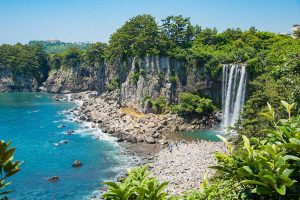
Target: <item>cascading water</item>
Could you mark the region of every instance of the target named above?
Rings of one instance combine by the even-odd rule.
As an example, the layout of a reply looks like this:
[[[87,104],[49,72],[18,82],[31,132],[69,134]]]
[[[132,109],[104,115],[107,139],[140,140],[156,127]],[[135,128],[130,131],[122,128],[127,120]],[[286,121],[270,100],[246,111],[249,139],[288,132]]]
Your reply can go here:
[[[239,118],[240,113],[242,109],[243,103],[244,105],[246,87],[247,79],[246,67],[242,65],[223,65],[222,86],[222,101],[223,117],[222,124],[223,128],[226,128],[234,125]]]

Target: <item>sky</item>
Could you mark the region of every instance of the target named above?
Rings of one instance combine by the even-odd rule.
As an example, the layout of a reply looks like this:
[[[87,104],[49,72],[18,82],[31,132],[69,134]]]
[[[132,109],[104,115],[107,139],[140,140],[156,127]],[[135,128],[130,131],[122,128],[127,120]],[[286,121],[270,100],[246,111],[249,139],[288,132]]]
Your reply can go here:
[[[44,40],[56,38],[62,41],[71,42],[83,42],[87,41],[98,42],[108,42],[110,35],[125,22],[129,19],[139,14],[150,14],[154,16],[158,22],[162,19],[170,15],[182,15],[185,17],[190,17],[192,23],[200,25],[202,27],[216,27],[220,32],[228,28],[235,28],[239,27],[244,30],[254,25],[259,30],[275,32],[275,33],[290,32],[293,24],[300,24],[300,0],[0,0],[0,44],[6,43],[13,44],[18,42],[27,43],[32,40]]]

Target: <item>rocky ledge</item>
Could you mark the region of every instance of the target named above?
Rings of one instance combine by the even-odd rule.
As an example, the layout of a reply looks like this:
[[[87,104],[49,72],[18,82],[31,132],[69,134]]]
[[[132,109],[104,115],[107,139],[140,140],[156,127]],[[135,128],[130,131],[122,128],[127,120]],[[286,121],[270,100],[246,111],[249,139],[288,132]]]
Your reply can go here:
[[[204,117],[201,119],[195,119],[187,122],[182,118],[173,114],[154,114],[150,113],[146,114],[140,113],[130,108],[123,108],[121,107],[117,93],[105,93],[99,96],[91,92],[75,93],[71,95],[71,100],[80,100],[83,102],[81,106],[70,111],[70,113],[76,115],[80,120],[94,122],[103,132],[108,133],[118,138],[119,141],[127,141],[132,143],[141,142],[145,142],[150,144],[155,143],[166,144],[168,140],[167,136],[179,132],[212,128],[219,123],[218,117],[215,115],[208,117]]]

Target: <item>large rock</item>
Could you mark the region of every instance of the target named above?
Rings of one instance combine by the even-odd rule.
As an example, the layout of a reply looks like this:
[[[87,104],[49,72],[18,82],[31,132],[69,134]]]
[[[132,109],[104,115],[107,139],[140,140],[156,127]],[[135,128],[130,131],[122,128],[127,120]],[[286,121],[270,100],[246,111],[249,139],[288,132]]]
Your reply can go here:
[[[72,165],[73,167],[77,168],[82,166],[82,162],[79,160],[75,160]]]
[[[145,136],[145,141],[150,144],[156,143],[155,142],[155,141],[153,137],[149,136],[147,136],[146,138]]]
[[[48,178],[48,181],[51,182],[55,182],[59,180],[59,177],[58,176],[55,176]]]

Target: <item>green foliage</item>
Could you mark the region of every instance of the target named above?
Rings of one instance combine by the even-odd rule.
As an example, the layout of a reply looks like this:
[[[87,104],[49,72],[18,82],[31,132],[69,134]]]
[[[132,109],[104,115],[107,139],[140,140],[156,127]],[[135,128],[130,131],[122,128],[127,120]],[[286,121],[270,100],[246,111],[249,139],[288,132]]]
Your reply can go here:
[[[285,37],[278,39],[278,38],[283,36],[277,36],[274,43],[271,44],[268,51],[264,52],[264,55],[256,59],[251,61],[247,68],[260,73],[261,74],[252,81],[249,86],[249,98],[244,107],[242,124],[240,132],[250,137],[254,136],[257,137],[264,137],[265,134],[258,135],[258,129],[259,130],[273,126],[268,122],[262,119],[261,112],[265,112],[266,110],[265,102],[268,102],[275,107],[279,108],[276,116],[282,116],[286,115],[283,109],[278,106],[281,100],[287,101],[295,104],[294,114],[300,113],[299,91],[300,79],[299,67],[300,65],[300,40]],[[254,70],[254,66],[262,68]]]
[[[135,85],[136,85],[139,79],[140,75],[139,71],[135,71],[132,77],[132,79]]]
[[[67,49],[62,55],[63,59],[63,66],[66,68],[70,68],[72,69],[78,67],[81,61],[81,53],[79,49],[77,48],[71,48]]]
[[[5,143],[2,139],[0,142],[0,175],[1,173],[0,182],[0,197],[12,192],[12,190],[5,190],[7,186],[8,186],[12,183],[11,182],[7,182],[7,179],[15,174],[19,171],[20,171],[20,162],[18,161],[13,161],[13,155],[15,151],[15,148],[9,148],[11,141],[10,141],[7,143]]]
[[[5,44],[0,46],[0,66],[1,70],[10,70],[14,76],[25,75],[35,77],[40,84],[47,78],[49,69],[48,60],[48,56],[42,47],[38,45],[24,45],[20,44],[12,45],[7,45]]]
[[[261,139],[253,137],[250,139],[244,135],[242,135],[243,141],[244,141],[243,148],[238,151],[231,151],[231,154],[218,153],[216,157],[218,161],[218,165],[212,167],[222,174],[223,179],[232,180],[235,182],[239,182],[246,189],[250,189],[254,199],[262,199],[288,199],[297,199],[300,195],[299,175],[300,167],[300,136],[299,132],[300,128],[300,117],[291,117],[292,109],[294,105],[281,101],[289,117],[285,119],[276,120],[276,115],[274,110],[268,103],[268,112],[262,114],[273,124],[271,129],[265,130],[267,138]]]
[[[134,56],[144,56],[147,54],[157,54],[157,45],[159,44],[158,39],[159,39],[158,35],[159,33],[158,26],[155,20],[155,18],[150,15],[139,15],[132,18],[128,21],[120,28],[113,34],[112,34],[110,39],[109,44],[107,51],[107,56],[109,60],[113,60],[119,58]]]
[[[166,193],[162,191],[164,190],[168,183],[167,182],[159,183],[159,181],[152,176],[148,170],[148,165],[141,167],[137,167],[133,169],[128,171],[128,175],[125,179],[120,182],[115,183],[113,182],[104,182],[104,184],[108,186],[108,190],[102,194],[102,198],[109,200],[162,200],[166,199]]]
[[[167,107],[167,103],[165,98],[162,96],[158,97],[156,100],[152,100],[152,104],[155,109],[156,109],[158,113],[161,113],[165,111]]]
[[[120,85],[120,83],[119,78],[115,76],[116,77],[113,77],[109,84],[107,86],[108,91],[112,91],[118,89],[119,89]]]
[[[169,16],[162,20],[161,32],[162,32],[164,38],[165,38],[171,42],[171,45],[175,46],[184,47],[182,48],[190,47],[194,34],[194,28],[191,24],[189,18],[185,18],[181,15],[177,16]]]
[[[203,98],[199,96],[195,95],[191,93],[180,93],[179,96],[179,101],[178,105],[174,105],[171,109],[172,111],[177,113],[180,115],[184,116],[193,115],[197,115],[202,116],[211,114],[216,108],[213,104],[213,102],[209,99]]]
[[[171,82],[174,86],[177,82],[177,76],[170,76],[169,78],[170,84]]]
[[[157,113],[162,113],[166,111],[167,109],[167,102],[165,98],[166,97],[160,96],[156,99],[155,100],[153,99],[148,95],[146,96],[145,96],[142,102],[143,107],[144,106],[146,102],[147,102],[150,107],[150,108],[154,108],[155,109]]]
[[[105,50],[107,47],[108,46],[104,43],[96,42],[98,43],[93,44],[88,48],[83,51],[83,59],[85,64],[89,66],[95,66],[95,65],[99,66],[100,63],[104,61],[105,57]]]

